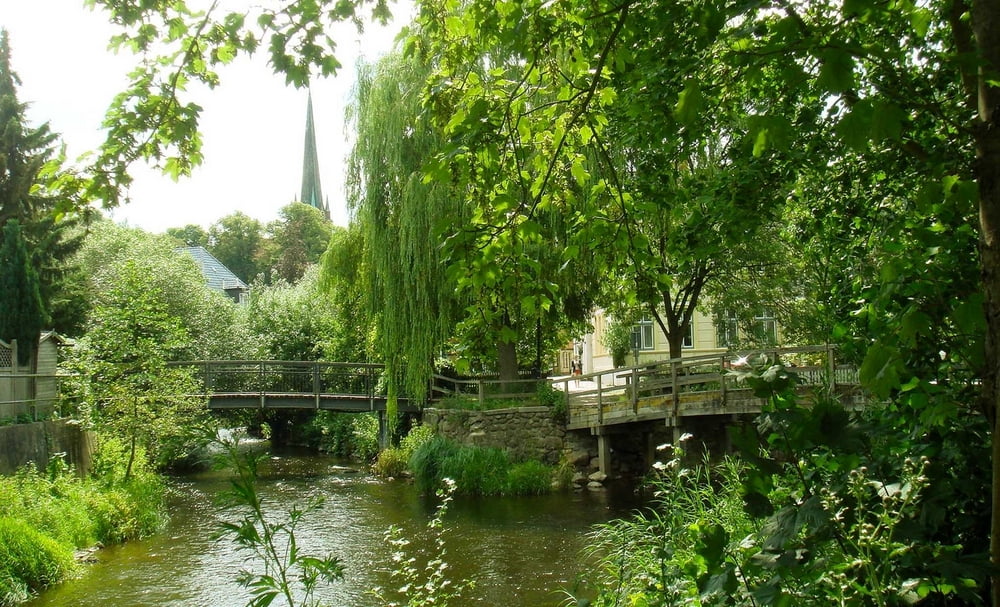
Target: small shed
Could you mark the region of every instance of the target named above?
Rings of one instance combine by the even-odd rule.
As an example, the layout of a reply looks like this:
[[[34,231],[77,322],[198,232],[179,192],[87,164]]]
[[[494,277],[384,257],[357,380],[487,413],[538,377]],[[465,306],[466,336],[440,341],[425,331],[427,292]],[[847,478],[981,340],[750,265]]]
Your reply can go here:
[[[58,379],[57,375],[58,355],[58,348],[65,343],[64,339],[53,331],[41,333],[36,353],[25,366],[17,364],[18,356],[18,345],[16,340],[8,344],[0,339],[0,420],[33,421],[50,417],[58,397]]]

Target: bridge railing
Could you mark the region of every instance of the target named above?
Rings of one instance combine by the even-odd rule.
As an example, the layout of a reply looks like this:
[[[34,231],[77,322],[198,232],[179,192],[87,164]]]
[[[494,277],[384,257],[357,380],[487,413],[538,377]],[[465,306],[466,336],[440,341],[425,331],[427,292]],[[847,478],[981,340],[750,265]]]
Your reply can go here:
[[[841,384],[857,385],[857,371],[853,367],[837,364],[833,346],[807,346],[740,352],[730,352],[650,362],[576,376],[563,377],[553,382],[554,387],[566,393],[571,425],[603,425],[606,407],[631,408],[633,414],[638,414],[640,403],[657,400],[667,416],[678,416],[681,401],[701,395],[717,397],[721,402],[749,397],[749,389],[737,383],[730,372],[741,362],[763,355],[793,367],[803,385],[834,386]]]
[[[529,379],[503,380],[496,378],[456,378],[439,375],[434,375],[432,379],[431,394],[433,400],[454,397],[476,399],[480,409],[488,408],[489,401],[526,401],[537,396],[537,390],[540,383],[546,383],[547,379]]]
[[[172,364],[191,368],[195,377],[201,380],[205,394],[296,394],[380,396],[379,380],[384,367],[378,364],[295,361],[257,361],[234,360],[230,361],[186,361]]]

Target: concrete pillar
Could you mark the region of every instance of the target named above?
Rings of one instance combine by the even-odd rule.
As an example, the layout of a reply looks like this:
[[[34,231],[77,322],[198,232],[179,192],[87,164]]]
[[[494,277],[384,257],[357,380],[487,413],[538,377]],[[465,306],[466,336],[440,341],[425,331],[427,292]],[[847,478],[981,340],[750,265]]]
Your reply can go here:
[[[604,434],[600,434],[597,436],[598,444],[598,452],[599,468],[600,472],[610,477],[611,475],[611,460],[610,437]]]
[[[388,432],[387,413],[384,409],[377,412],[379,428],[378,431],[378,441],[380,450],[386,449],[390,446]]]

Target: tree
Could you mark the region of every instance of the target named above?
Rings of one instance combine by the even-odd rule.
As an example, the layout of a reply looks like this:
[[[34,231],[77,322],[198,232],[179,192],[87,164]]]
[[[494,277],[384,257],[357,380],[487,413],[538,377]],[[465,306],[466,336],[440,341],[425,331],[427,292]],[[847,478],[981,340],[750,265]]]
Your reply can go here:
[[[211,359],[227,360],[249,358],[256,346],[252,338],[241,331],[244,327],[236,321],[238,309],[224,294],[209,290],[204,276],[191,257],[175,250],[177,243],[171,236],[149,234],[141,230],[117,225],[110,221],[100,221],[92,225],[76,259],[87,277],[86,299],[89,308],[108,307],[112,293],[119,289],[127,274],[126,268],[130,262],[146,273],[145,279],[155,285],[155,293],[169,316],[179,320],[189,337],[182,356],[188,360]]]
[[[884,4],[862,2],[759,5],[650,3],[628,2],[610,6],[565,3],[524,7],[473,1],[455,12],[449,3],[426,3],[421,22],[430,33],[440,68],[426,90],[452,141],[440,161],[456,167],[482,152],[466,145],[469,133],[491,129],[497,139],[553,136],[557,142],[546,162],[535,167],[532,203],[516,206],[513,215],[530,218],[553,186],[553,166],[575,162],[592,141],[611,150],[611,117],[627,94],[645,90],[641,85],[620,89],[621,81],[646,85],[670,81],[647,106],[630,117],[644,126],[660,110],[676,123],[665,145],[696,142],[706,116],[730,116],[729,128],[720,132],[741,145],[740,159],[748,164],[778,151],[792,163],[788,168],[805,177],[816,164],[839,165],[846,159],[875,187],[866,200],[906,212],[907,238],[872,256],[883,285],[857,284],[851,295],[864,311],[862,378],[881,396],[896,394],[901,419],[934,430],[929,444],[955,444],[953,431],[975,420],[962,394],[978,382],[942,384],[944,376],[968,363],[960,377],[983,376],[984,411],[995,425],[998,400],[993,378],[1000,361],[987,342],[985,360],[980,353],[982,320],[975,297],[956,300],[955,293],[969,294],[968,274],[954,271],[976,255],[968,249],[972,204],[977,186],[984,242],[993,243],[991,212],[1000,206],[1000,191],[995,191],[996,129],[992,128],[994,102],[986,103],[976,124],[967,121],[977,104],[996,96],[996,19],[1000,9],[994,2],[975,2],[970,13],[962,3]],[[576,206],[592,228],[578,234],[613,244],[612,257],[626,258],[634,242],[604,220],[606,205]],[[500,54],[520,56],[520,76],[482,82],[464,75],[469,61]],[[611,191],[619,206],[644,220],[650,216],[641,206],[631,206],[635,191],[612,179],[590,181],[591,191]],[[551,103],[521,113],[519,105],[527,88],[545,88]],[[997,264],[984,249],[982,261],[988,320]],[[902,193],[884,182],[885,167],[902,166],[910,187]],[[508,211],[485,229],[504,234],[520,225]],[[993,431],[994,466],[1000,466],[1000,432]],[[976,461],[979,442],[963,443],[969,461]],[[993,514],[1000,518],[1000,473],[996,485]],[[936,236],[956,226],[958,237],[945,242]],[[847,324],[839,321],[832,329],[843,338]],[[994,541],[994,562],[1000,562],[1000,539]],[[992,335],[1000,330],[999,314],[990,324]],[[921,441],[912,441],[909,449],[929,448]],[[994,520],[994,538],[1000,538],[1000,520]],[[657,168],[680,173],[677,163]],[[664,60],[660,71],[650,56]],[[769,182],[756,180],[754,186],[768,188]],[[937,348],[942,336],[948,349]],[[879,162],[888,154],[895,162]],[[481,184],[490,178],[473,176]]]
[[[50,326],[64,333],[73,333],[82,323],[85,310],[79,305],[83,279],[70,261],[83,239],[75,215],[65,213],[77,202],[68,183],[74,180],[62,170],[63,157],[54,155],[53,147],[56,137],[45,123],[32,129],[25,121],[25,104],[19,102],[16,89],[19,81],[11,66],[11,51],[6,29],[0,32],[0,226],[13,219],[19,220],[23,237],[31,254],[31,262],[38,278],[38,288],[44,308],[44,315]],[[82,216],[90,215],[86,208],[78,209]]]
[[[144,453],[154,465],[162,467],[187,454],[191,430],[208,411],[199,398],[185,395],[197,394],[198,389],[188,369],[165,365],[188,347],[189,336],[178,318],[170,316],[158,287],[152,280],[148,269],[131,260],[123,266],[119,282],[107,293],[107,299],[96,307],[91,318],[91,328],[80,344],[76,364],[89,376],[94,420],[98,426],[123,438],[128,446],[129,454],[125,477],[129,478],[137,457]]]
[[[428,67],[418,59],[393,52],[376,62],[359,64],[357,83],[348,116],[359,134],[350,156],[347,176],[348,200],[352,215],[352,240],[346,243],[361,256],[353,265],[334,248],[328,252],[326,279],[339,275],[342,285],[350,273],[366,279],[368,315],[373,320],[376,337],[375,353],[389,367],[388,388],[393,398],[404,391],[414,397],[422,399],[436,359],[455,328],[457,300],[440,251],[433,238],[441,222],[462,221],[462,205],[443,186],[423,181],[422,167],[438,147],[438,137],[420,111],[420,93]]]
[[[208,250],[221,262],[242,280],[248,283],[252,282],[263,269],[260,262],[264,249],[264,236],[260,222],[238,211],[220,219],[210,227],[208,237]]]
[[[38,279],[30,260],[21,233],[19,221],[11,219],[5,223],[0,244],[0,338],[8,342],[16,340],[18,345],[18,363],[23,365],[32,360],[32,356],[37,346],[41,330],[44,325],[44,310],[39,292]]]
[[[638,60],[643,52],[688,59],[676,64],[677,84],[661,104],[683,124],[695,125],[701,114],[730,111],[742,121],[746,154],[759,158],[773,151],[801,150],[796,167],[839,160],[814,152],[832,138],[864,159],[908,157],[915,177],[904,205],[916,225],[963,225],[979,239],[980,286],[973,301],[942,300],[938,286],[915,272],[929,261],[937,277],[968,240],[966,232],[942,260],[934,249],[888,250],[879,260],[890,279],[874,289],[859,289],[870,333],[864,334],[864,377],[878,394],[900,394],[896,410],[938,432],[977,413],[991,425],[993,477],[992,560],[1000,566],[1000,237],[1000,129],[996,128],[1000,91],[999,0],[880,3],[870,1],[790,3],[681,3],[628,1],[616,4],[471,1],[463,5],[427,0],[421,10],[422,33],[430,37],[426,49],[437,70],[428,85],[428,101],[450,141],[429,174],[454,179],[478,206],[470,212],[483,239],[463,249],[473,255],[456,259],[464,284],[494,286],[497,258],[506,264],[524,240],[540,233],[536,215],[563,191],[561,177],[569,174],[587,192],[564,207],[563,216],[573,217],[575,240],[561,252],[566,263],[577,261],[586,242],[612,243],[611,258],[625,257],[632,243],[619,224],[608,222],[600,196],[607,196],[629,210],[630,191],[612,179],[591,179],[583,153],[591,143],[608,146],[608,115],[620,94],[613,77],[650,62]],[[970,410],[942,380],[963,358],[977,364],[964,373],[964,387],[979,391],[979,412]],[[143,150],[125,127],[110,130],[118,150],[136,150],[150,158],[162,149]],[[933,367],[933,339],[942,332],[957,349],[943,352],[949,365]],[[191,121],[158,141],[190,143]],[[657,44],[635,49],[628,34],[649,31]],[[173,95],[150,94],[147,83],[131,92],[142,101],[173,99]],[[802,114],[789,115],[783,105],[759,102],[790,96]],[[197,47],[190,65],[203,77],[208,62]],[[496,152],[527,151],[520,161],[497,163]],[[155,13],[120,11],[128,27]],[[304,75],[299,62],[273,62],[296,78]],[[125,95],[120,106],[162,116]],[[125,39],[147,46],[155,27]],[[922,230],[909,245],[933,241],[933,230]],[[993,604],[1000,604],[1000,575],[992,583]],[[242,32],[240,21],[219,32]],[[128,128],[141,121],[123,113]],[[534,105],[531,112],[520,111],[529,98]],[[501,141],[531,143],[503,148]],[[509,196],[512,186],[527,193]],[[285,50],[288,36],[275,46]],[[651,70],[649,79],[666,76]],[[119,153],[127,162],[138,156]]]
[[[198,246],[207,247],[209,243],[209,235],[207,231],[199,225],[193,224],[189,224],[180,228],[167,228],[166,234],[178,240],[182,246]]]
[[[305,204],[294,202],[279,210],[279,219],[269,224],[266,230],[269,235],[267,246],[269,250],[267,266],[273,271],[275,278],[291,283],[297,282],[304,274],[308,266],[318,263],[322,255],[326,251],[331,237],[332,225],[319,209]]]

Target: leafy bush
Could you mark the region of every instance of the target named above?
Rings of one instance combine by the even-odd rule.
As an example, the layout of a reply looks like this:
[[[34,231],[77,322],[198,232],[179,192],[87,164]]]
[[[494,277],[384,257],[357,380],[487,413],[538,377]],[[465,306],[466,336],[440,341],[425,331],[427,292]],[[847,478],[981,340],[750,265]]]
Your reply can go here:
[[[36,591],[61,580],[74,569],[74,561],[72,549],[43,534],[24,521],[4,517],[0,519],[0,593],[0,604],[11,604],[20,597],[24,597],[27,591]]]
[[[443,461],[458,452],[458,445],[440,436],[436,436],[415,450],[409,460],[409,467],[414,477],[417,486],[420,490],[428,493],[437,490],[442,479],[441,466]]]
[[[403,449],[396,447],[390,447],[380,452],[373,466],[373,472],[378,476],[385,478],[389,478],[402,476],[406,472],[408,465],[408,457]]]
[[[307,443],[339,457],[351,458],[365,462],[372,462],[378,453],[378,418],[372,413],[344,413],[320,411],[300,430]]]
[[[433,429],[425,424],[413,427],[410,431],[400,442],[399,447],[391,447],[384,450],[379,453],[373,468],[376,475],[383,477],[397,477],[403,475],[408,468],[409,461],[413,454],[419,447],[433,439],[435,435]]]
[[[439,467],[440,477],[454,479],[458,492],[473,495],[499,495],[507,493],[508,485],[508,474],[511,464],[508,455],[501,449],[469,446],[459,446],[455,452],[441,461]]]

